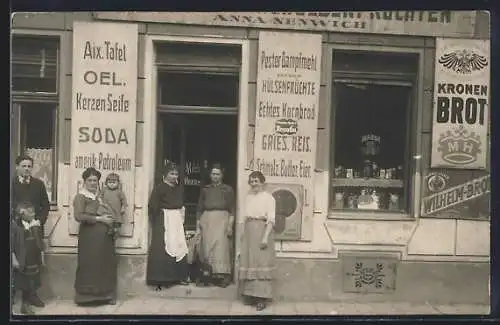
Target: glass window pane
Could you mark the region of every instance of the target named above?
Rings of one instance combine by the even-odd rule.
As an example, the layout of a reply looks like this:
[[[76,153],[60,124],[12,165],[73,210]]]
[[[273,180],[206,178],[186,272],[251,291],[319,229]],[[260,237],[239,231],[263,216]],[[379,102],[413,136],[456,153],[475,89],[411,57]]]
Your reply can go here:
[[[332,209],[370,210],[388,210],[394,212],[407,211],[406,200],[402,199],[408,194],[406,190],[406,176],[408,135],[407,136],[410,88],[398,86],[362,85],[335,83],[335,90],[336,97],[334,158],[335,169],[333,185]]]
[[[199,106],[220,107],[238,107],[238,99],[239,79],[237,75],[222,75],[195,73],[187,73],[159,72],[160,100],[161,105]]]
[[[35,38],[31,36],[24,36],[14,35],[12,42],[12,87],[12,91],[33,92],[46,92],[53,93],[57,92],[57,76],[58,54],[58,39],[47,37],[41,37]]]
[[[23,151],[34,159],[33,175],[41,180],[45,183],[50,200],[54,202],[56,197],[55,148],[55,134],[56,130],[55,115],[56,108],[53,104],[35,103],[24,103],[20,105],[21,109],[21,119],[22,147]]]

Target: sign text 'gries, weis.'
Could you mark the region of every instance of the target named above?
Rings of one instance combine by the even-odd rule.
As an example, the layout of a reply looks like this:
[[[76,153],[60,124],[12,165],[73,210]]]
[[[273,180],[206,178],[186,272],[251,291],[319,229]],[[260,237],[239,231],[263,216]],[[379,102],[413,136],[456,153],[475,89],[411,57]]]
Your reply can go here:
[[[280,193],[289,193],[276,196],[278,206],[288,211],[284,229],[277,236],[284,239],[300,239],[303,234],[302,219],[308,220],[313,214],[312,194],[314,190],[314,175],[316,148],[320,79],[321,45],[321,35],[268,32],[261,32],[259,38],[259,51],[258,64],[254,156],[250,167],[263,173],[270,183],[284,185]],[[284,197],[292,197],[291,188],[300,188],[300,197],[289,201]],[[292,213],[300,210],[302,215]]]

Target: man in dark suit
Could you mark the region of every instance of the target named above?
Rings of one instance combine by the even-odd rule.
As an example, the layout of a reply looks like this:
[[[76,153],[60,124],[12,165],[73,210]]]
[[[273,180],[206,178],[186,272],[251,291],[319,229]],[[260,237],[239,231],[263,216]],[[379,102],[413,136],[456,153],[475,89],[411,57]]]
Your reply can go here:
[[[45,184],[40,180],[32,176],[33,162],[34,162],[32,158],[26,155],[21,155],[15,159],[16,169],[16,173],[12,181],[11,211],[11,215],[14,216],[13,209],[21,202],[29,202],[35,207],[35,219],[39,220],[43,235],[43,226],[46,222],[49,214],[50,205]],[[30,304],[40,307],[44,306],[43,302],[36,294],[31,297],[26,297]]]

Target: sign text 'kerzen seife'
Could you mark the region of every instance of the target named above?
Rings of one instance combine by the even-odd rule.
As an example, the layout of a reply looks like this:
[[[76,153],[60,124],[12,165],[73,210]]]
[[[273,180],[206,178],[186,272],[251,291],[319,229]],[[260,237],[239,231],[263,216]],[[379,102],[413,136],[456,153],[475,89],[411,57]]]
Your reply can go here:
[[[137,62],[138,28],[136,24],[101,23],[89,22],[74,22],[73,37],[73,79],[71,143],[71,187],[70,196],[74,197],[81,185],[81,174],[87,168],[92,167],[98,169],[102,174],[104,180],[109,173],[117,173],[120,178],[120,184],[127,197],[130,206],[134,206],[134,201],[136,126]],[[131,232],[130,227],[124,226],[125,231]],[[70,228],[76,228],[71,222]],[[73,233],[76,229],[70,229]]]

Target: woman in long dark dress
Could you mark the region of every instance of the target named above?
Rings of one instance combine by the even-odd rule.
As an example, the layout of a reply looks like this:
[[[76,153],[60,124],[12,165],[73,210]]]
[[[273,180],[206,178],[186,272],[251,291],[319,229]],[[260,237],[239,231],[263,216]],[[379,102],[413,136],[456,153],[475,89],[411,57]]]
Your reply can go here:
[[[117,260],[114,237],[107,232],[113,221],[112,215],[98,215],[98,210],[101,204],[99,200],[98,190],[101,173],[97,170],[91,167],[86,169],[82,175],[84,182],[84,186],[75,197],[73,203],[75,219],[80,223],[79,227],[78,244],[78,262],[74,287],[76,292],[75,299],[75,304],[116,304],[117,275]]]
[[[148,212],[152,228],[151,239],[148,256],[146,281],[147,285],[156,286],[158,290],[163,286],[168,287],[177,284],[187,284],[188,272],[187,257],[188,249],[184,232],[184,224],[185,211],[183,199],[183,194],[180,186],[178,186],[178,172],[177,167],[173,164],[169,164],[165,169],[163,175],[163,181],[154,187],[148,205]]]

